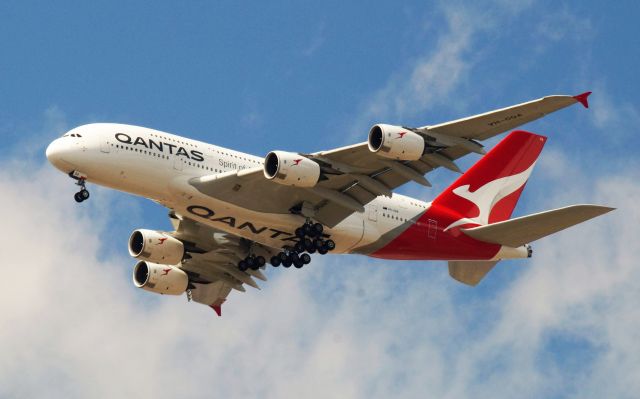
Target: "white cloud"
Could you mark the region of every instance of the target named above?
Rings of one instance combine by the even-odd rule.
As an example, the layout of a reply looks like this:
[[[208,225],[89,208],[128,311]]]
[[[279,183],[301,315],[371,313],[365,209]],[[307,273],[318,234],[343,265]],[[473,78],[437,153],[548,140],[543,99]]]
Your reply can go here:
[[[639,388],[632,375],[640,364],[635,344],[640,325],[636,304],[640,298],[640,278],[633,252],[633,237],[638,237],[640,214],[633,202],[640,194],[637,172],[598,178],[590,186],[581,181],[575,184],[593,191],[595,200],[620,206],[620,211],[537,244],[533,261],[498,265],[518,278],[487,297],[481,290],[462,287],[450,280],[442,264],[371,261],[361,257],[327,257],[302,270],[270,270],[264,290],[232,295],[219,319],[205,306],[186,303],[185,298],[161,297],[132,288],[129,274],[133,261],[116,256],[98,257],[108,223],[118,223],[109,216],[113,199],[103,190],[79,208],[62,187],[70,181],[50,168],[8,169],[0,173],[1,210],[4,223],[3,277],[0,287],[5,299],[0,304],[0,396],[107,397],[119,396],[156,397],[194,396],[339,397],[505,397],[573,393],[577,396],[630,396]],[[587,364],[580,365],[581,381],[565,381],[574,373],[544,357],[553,356],[548,337],[569,336],[594,348]],[[548,203],[563,202],[561,190]],[[126,237],[108,237],[109,241],[118,240],[125,246]],[[570,349],[560,355],[572,357]]]
[[[9,160],[0,172],[0,216],[4,223],[0,313],[0,397],[248,397],[538,397],[542,396],[633,397],[640,388],[635,373],[640,366],[638,346],[640,281],[635,252],[640,214],[634,200],[640,196],[638,168],[632,166],[616,175],[592,176],[556,151],[553,160],[541,163],[542,176],[550,183],[544,197],[538,193],[540,210],[584,199],[619,207],[618,211],[538,243],[532,261],[502,262],[477,289],[460,286],[449,278],[442,262],[386,262],[357,257],[326,257],[301,270],[269,270],[270,281],[260,290],[231,296],[220,319],[204,306],[186,303],[185,298],[161,297],[135,289],[129,280],[133,260],[116,255],[99,256],[119,241],[124,248],[127,237],[107,234],[120,215],[138,211],[105,190],[94,191],[91,200],[79,207],[71,199],[70,179],[39,163]],[[446,15],[449,28],[439,41],[436,51],[390,80],[367,107],[363,119],[397,117],[418,113],[451,95],[468,74],[474,59],[468,57],[480,19],[450,8]],[[580,343],[585,351],[552,345],[555,338]],[[51,127],[64,119],[60,112],[52,114]],[[509,282],[495,284],[501,276],[508,276]]]
[[[606,132],[606,141],[612,141],[617,144],[622,144],[624,141],[635,138],[637,126],[640,122],[640,112],[637,107],[633,104],[617,98],[612,98],[605,82],[596,82],[594,85],[594,94],[590,100],[590,105],[593,110],[591,115],[594,126],[599,130]]]
[[[370,100],[364,105],[364,109],[356,120],[354,130],[360,131],[362,127],[374,121],[387,120],[400,120],[421,111],[439,101],[446,101],[447,96],[458,84],[470,67],[471,61],[464,58],[472,41],[472,35],[478,28],[473,19],[465,10],[444,9],[444,16],[447,29],[440,37],[434,50],[419,58],[405,68],[395,74],[382,89],[372,95]]]
[[[514,18],[530,6],[531,1],[505,2],[501,0],[490,1],[483,7],[446,3],[440,6],[439,12],[428,17],[439,21],[438,26],[443,26],[442,31],[437,33],[437,39],[435,47],[409,62],[390,77],[388,81],[364,103],[351,128],[352,134],[344,138],[347,143],[364,136],[362,131],[371,124],[383,121],[387,123],[405,123],[418,115],[421,123],[436,123],[444,120],[425,120],[425,112],[435,106],[445,104],[450,107],[464,107],[465,99],[461,97],[458,89],[467,79],[474,66],[484,55],[482,49],[478,44],[481,39],[489,37],[493,40],[503,34],[501,28],[504,21]]]
[[[325,41],[325,33],[326,27],[324,22],[321,22],[317,27],[310,40],[306,47],[302,50],[302,54],[306,57],[311,57],[321,48]]]
[[[546,13],[541,19],[536,29],[536,36],[547,41],[556,42],[561,41],[566,39],[570,39],[580,41],[591,39],[594,33],[592,24],[589,18],[577,15],[571,12],[566,5],[553,12]]]

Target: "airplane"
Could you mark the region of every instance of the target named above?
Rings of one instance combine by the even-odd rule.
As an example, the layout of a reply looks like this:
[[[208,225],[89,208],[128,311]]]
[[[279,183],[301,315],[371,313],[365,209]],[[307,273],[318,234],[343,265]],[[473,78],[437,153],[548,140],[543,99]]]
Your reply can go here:
[[[157,294],[184,295],[191,301],[212,307],[220,317],[221,307],[232,291],[245,292],[245,286],[259,288],[255,279],[266,281],[264,270],[269,265],[300,268],[310,263],[312,254],[357,254],[389,260],[447,260],[451,278],[475,287],[500,260],[532,257],[531,242],[614,210],[605,206],[581,204],[514,218],[510,217],[548,138],[521,130],[512,131],[487,153],[480,142],[579,102],[587,109],[589,92],[574,96],[554,95],[453,121],[418,128],[377,123],[370,130],[366,142],[309,154],[276,150],[269,152],[264,158],[148,128],[114,123],[94,123],[76,127],[50,143],[45,154],[52,165],[75,180],[80,189],[73,198],[79,203],[89,199],[88,182],[147,198],[168,208],[173,231],[137,229],[129,236],[128,251],[138,261],[132,271],[135,286]],[[462,175],[430,203],[393,192],[408,181],[431,187],[424,174],[441,167]],[[483,156],[464,174],[455,161],[472,152]]]

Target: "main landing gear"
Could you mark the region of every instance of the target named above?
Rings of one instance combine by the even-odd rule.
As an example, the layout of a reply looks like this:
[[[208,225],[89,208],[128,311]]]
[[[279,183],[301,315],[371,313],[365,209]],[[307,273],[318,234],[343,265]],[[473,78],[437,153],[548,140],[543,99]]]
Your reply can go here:
[[[72,171],[68,175],[76,181],[76,185],[80,186],[80,191],[74,194],[74,198],[76,202],[80,203],[90,198],[90,192],[86,188],[86,177],[76,171]]]
[[[330,239],[322,239],[323,225],[319,223],[312,223],[308,221],[303,225],[295,230],[295,234],[299,239],[293,248],[286,248],[275,256],[270,259],[270,264],[275,267],[282,265],[286,268],[293,266],[297,268],[301,268],[305,265],[311,263],[311,258],[310,254],[317,252],[322,255],[327,253],[335,248],[335,242]]]
[[[266,261],[264,257],[262,256],[249,255],[243,260],[238,263],[238,267],[241,271],[245,271],[249,269],[256,270],[260,268],[265,265]]]
[[[334,241],[330,239],[325,239],[322,237],[323,229],[323,225],[319,223],[312,223],[308,220],[304,225],[294,230],[298,240],[293,247],[287,247],[270,259],[270,264],[275,267],[282,266],[286,268],[293,266],[296,268],[301,268],[311,262],[311,254],[318,252],[319,254],[323,255],[335,249],[336,245]],[[238,262],[238,269],[243,272],[249,270],[258,270],[266,264],[266,259],[262,256],[257,256],[250,253],[250,255]]]

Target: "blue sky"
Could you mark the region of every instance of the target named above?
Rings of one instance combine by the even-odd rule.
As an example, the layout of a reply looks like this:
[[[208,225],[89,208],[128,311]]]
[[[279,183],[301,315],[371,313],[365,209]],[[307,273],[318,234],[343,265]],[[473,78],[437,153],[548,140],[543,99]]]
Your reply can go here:
[[[359,397],[400,395],[410,397],[633,397],[640,387],[631,372],[640,366],[638,341],[640,282],[635,257],[639,215],[633,199],[640,195],[638,157],[640,34],[637,25],[640,7],[636,2],[579,2],[494,0],[479,2],[227,2],[195,1],[180,5],[170,2],[65,2],[8,1],[0,3],[0,134],[4,140],[0,183],[2,218],[11,234],[6,238],[0,291],[7,295],[0,313],[0,396],[115,396],[164,396]],[[274,149],[312,152],[365,140],[370,124],[381,122],[407,125],[433,124],[552,94],[575,94],[592,89],[590,110],[574,106],[525,127],[551,138],[516,211],[517,215],[586,201],[618,206],[616,213],[538,243],[532,262],[503,262],[473,291],[450,280],[443,263],[394,263],[357,257],[327,257],[300,271],[270,270],[265,289],[231,297],[220,320],[205,308],[135,290],[130,283],[131,259],[126,256],[126,238],[134,228],[168,228],[165,210],[145,200],[93,187],[91,202],[76,207],[71,182],[45,163],[44,149],[50,140],[77,125],[99,121],[139,124],[260,155]],[[407,185],[402,192],[429,200],[455,176],[439,170],[430,176],[434,189]],[[141,388],[135,374],[156,382]],[[168,372],[180,381],[157,377]],[[462,162],[466,167],[477,159],[472,156]]]

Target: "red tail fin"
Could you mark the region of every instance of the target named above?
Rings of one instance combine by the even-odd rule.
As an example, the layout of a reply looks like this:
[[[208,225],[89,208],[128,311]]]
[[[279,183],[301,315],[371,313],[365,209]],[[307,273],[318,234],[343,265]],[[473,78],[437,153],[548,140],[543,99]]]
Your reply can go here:
[[[448,227],[471,223],[483,225],[500,221],[506,220],[510,217],[536,161],[546,141],[546,137],[523,131],[514,131],[506,137],[433,201],[435,205],[439,205],[445,207],[465,218]]]

